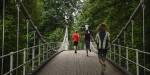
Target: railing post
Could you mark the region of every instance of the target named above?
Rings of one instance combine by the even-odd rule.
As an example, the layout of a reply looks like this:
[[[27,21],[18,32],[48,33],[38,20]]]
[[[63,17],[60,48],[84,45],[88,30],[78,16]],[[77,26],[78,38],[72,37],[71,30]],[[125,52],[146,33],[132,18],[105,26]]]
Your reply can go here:
[[[35,57],[35,31],[34,33],[34,44],[32,50],[32,70],[34,70],[34,69],[35,61],[34,63]]]
[[[45,44],[43,44],[43,55],[42,53],[43,57],[43,63],[45,60],[45,54],[44,56],[45,53],[45,49],[44,51],[45,47],[44,49],[45,45],[44,47]]]
[[[142,14],[143,18],[143,32],[142,30],[143,34],[142,32],[143,36],[143,51],[145,51],[145,3],[144,2],[146,1],[142,0],[142,8],[143,16]],[[146,58],[145,60],[146,57],[144,53],[144,66],[146,66]],[[144,70],[144,75],[145,75],[145,68]]]
[[[110,53],[110,60],[112,60],[112,45],[110,45],[110,50],[109,55]]]
[[[1,0],[3,1],[3,26],[2,31],[3,29],[2,38],[2,57],[4,55],[4,51],[5,43],[5,0]],[[1,62],[2,60],[1,69],[1,75],[3,75],[3,67],[4,59],[2,58]]]
[[[136,75],[139,75],[139,65],[138,67],[139,61],[139,57],[138,50],[136,50]]]
[[[26,52],[27,58],[25,59],[28,59],[28,54],[29,56],[28,52],[29,53],[28,49],[29,45],[28,46],[29,42],[29,20],[27,18],[26,23],[26,28],[27,26],[26,33],[26,45],[27,51]]]
[[[48,60],[48,56],[49,52],[48,47],[48,43],[47,43],[46,47],[47,53],[46,51],[47,56],[47,60]]]
[[[26,75],[26,49],[24,49],[23,58],[23,65],[24,63],[23,70],[23,75]]]
[[[20,6],[18,2],[16,6],[17,8],[17,52],[19,49],[19,38],[20,26]],[[18,59],[19,61],[18,56],[18,52],[17,55],[17,67],[18,65]],[[18,70],[16,70],[16,75],[18,75]]]
[[[132,26],[132,34],[131,38],[132,42],[132,47],[133,49],[134,41],[134,22],[135,21],[131,20]]]
[[[119,65],[121,65],[121,45],[117,46],[119,47]]]
[[[128,49],[130,48],[126,47],[126,66],[128,71],[129,69],[129,63],[128,58],[129,60],[128,56],[128,52],[129,54]]]
[[[114,44],[114,62],[116,62],[116,49],[115,51],[116,47]]]
[[[38,63],[39,61],[38,65],[42,64],[41,63],[41,58],[40,60],[41,56],[41,50],[40,45],[41,47],[40,39],[39,42],[39,47],[38,51],[39,49],[38,53],[39,51],[38,57],[39,55],[38,59]]]
[[[14,53],[12,51],[10,54],[10,75],[13,75],[12,71],[13,69],[13,61],[14,63],[13,57]]]
[[[119,66],[121,63],[121,50],[120,39],[118,39],[118,44],[119,56]]]
[[[35,53],[34,46],[32,49],[32,70],[34,70],[34,63]]]

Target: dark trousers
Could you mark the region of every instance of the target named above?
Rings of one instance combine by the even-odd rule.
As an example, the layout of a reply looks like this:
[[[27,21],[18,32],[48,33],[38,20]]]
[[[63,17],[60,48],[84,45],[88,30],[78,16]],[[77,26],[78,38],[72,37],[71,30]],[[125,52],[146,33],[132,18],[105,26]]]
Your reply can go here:
[[[106,56],[108,49],[98,49],[98,58],[103,60],[104,58],[105,60]]]
[[[90,41],[85,41],[86,46],[86,50],[89,50],[90,48]]]

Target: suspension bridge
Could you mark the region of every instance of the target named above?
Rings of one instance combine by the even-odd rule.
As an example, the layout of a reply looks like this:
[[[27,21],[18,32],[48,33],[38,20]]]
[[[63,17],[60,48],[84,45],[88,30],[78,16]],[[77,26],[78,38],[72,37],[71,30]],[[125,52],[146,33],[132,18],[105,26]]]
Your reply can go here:
[[[5,37],[7,36],[5,33],[5,7],[6,9],[5,4],[6,6],[5,0],[3,0],[3,17],[2,36],[1,34],[2,40],[2,46],[0,60],[0,75],[102,75],[102,66],[98,61],[97,53],[97,49],[94,41],[91,41],[91,48],[92,52],[90,52],[88,57],[86,56],[86,52],[83,48],[83,50],[78,50],[78,54],[75,54],[73,50],[69,50],[68,31],[68,26],[66,26],[64,36],[64,38],[62,42],[49,42],[45,40],[41,33],[36,26],[31,18],[32,18],[27,9],[24,5],[22,1],[18,1],[16,4],[17,16],[17,29],[16,31],[17,35],[16,39],[17,43],[17,51],[12,51],[7,54],[4,54],[5,46]],[[116,37],[112,42],[111,44],[111,48],[108,53],[107,57],[106,66],[104,73],[104,75],[129,75],[133,74],[138,75],[147,75],[146,72],[150,73],[150,67],[145,66],[145,62],[144,64],[140,64],[140,60],[139,56],[141,56],[150,55],[150,53],[145,51],[145,23],[144,19],[145,13],[144,15],[145,6],[143,0],[141,0],[141,1],[135,9],[127,22],[122,28]],[[142,11],[142,17],[143,15],[142,24],[143,28],[141,31],[143,32],[141,36],[144,39],[140,40],[143,42],[142,47],[143,49],[141,50],[134,47],[134,29],[136,26],[134,23],[134,16],[136,16],[136,11]],[[26,39],[26,47],[22,49],[19,49],[19,45],[20,43],[19,39],[20,33],[20,13],[23,12],[26,17]],[[33,33],[33,40],[31,45],[29,40],[30,38],[29,33]],[[128,54],[132,51],[135,59],[133,61]],[[132,46],[128,46],[126,43],[128,42],[127,39],[131,39],[131,42]],[[134,69],[135,74],[133,72],[130,68],[131,64]],[[128,33],[128,28],[130,27],[131,28],[130,33]],[[143,70],[143,74],[140,73],[140,70]],[[129,34],[131,35],[131,38],[128,37]],[[32,28],[32,31],[28,30]]]

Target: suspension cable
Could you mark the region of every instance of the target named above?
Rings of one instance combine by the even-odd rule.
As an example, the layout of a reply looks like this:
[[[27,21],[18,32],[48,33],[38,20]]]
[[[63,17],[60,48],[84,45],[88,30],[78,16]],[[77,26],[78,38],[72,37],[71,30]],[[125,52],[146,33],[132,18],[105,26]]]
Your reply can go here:
[[[125,25],[121,30],[117,36],[112,42],[113,43],[118,39],[123,32],[128,26],[134,16],[142,4],[142,2],[140,2],[131,15],[129,19]]]
[[[25,14],[29,21],[30,21],[31,25],[38,35],[43,42],[47,42],[46,41],[40,32],[37,27],[32,20],[31,16],[28,11],[27,9],[22,2],[19,2],[22,9],[20,10],[24,11]]]

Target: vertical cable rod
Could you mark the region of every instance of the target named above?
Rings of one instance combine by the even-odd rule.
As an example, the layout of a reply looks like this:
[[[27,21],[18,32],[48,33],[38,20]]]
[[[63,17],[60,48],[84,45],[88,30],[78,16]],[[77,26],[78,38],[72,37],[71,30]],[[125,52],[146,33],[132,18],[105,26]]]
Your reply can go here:
[[[18,2],[16,6],[17,8],[17,52],[19,49],[19,37],[20,25],[20,21],[19,23],[20,19],[20,6]],[[17,54],[17,67],[19,62],[18,61],[18,51]],[[18,75],[18,68],[16,71],[16,75]]]
[[[1,56],[5,55],[4,54],[5,42],[5,0],[3,0],[3,27],[2,40],[2,52]],[[4,66],[3,68],[4,59],[2,58],[1,71],[1,75],[3,75],[3,70]]]
[[[132,49],[134,46],[134,20],[131,20],[132,28],[132,34],[131,38],[132,42]]]
[[[36,32],[34,30],[33,34],[34,32],[34,37],[33,41],[34,39],[33,43],[32,56],[32,70],[34,70],[35,66],[35,47],[36,49],[35,44]]]
[[[142,0],[142,7],[143,19],[143,51],[145,52],[145,7],[144,0]],[[146,66],[145,57],[145,53],[144,55],[144,66]],[[144,75],[145,75],[145,68],[144,70]]]

